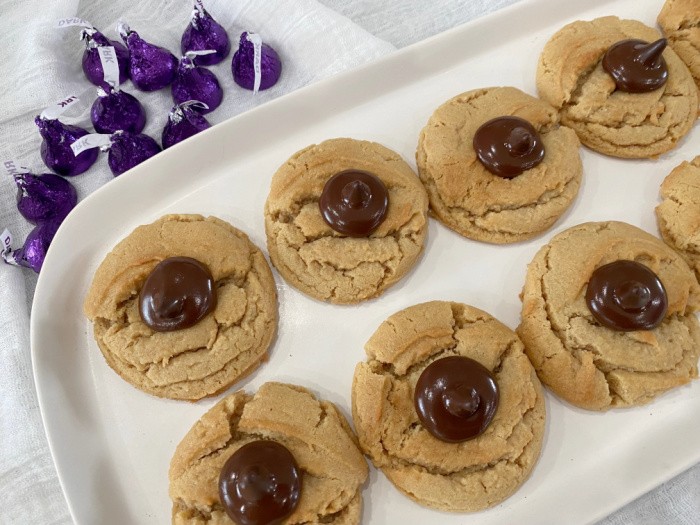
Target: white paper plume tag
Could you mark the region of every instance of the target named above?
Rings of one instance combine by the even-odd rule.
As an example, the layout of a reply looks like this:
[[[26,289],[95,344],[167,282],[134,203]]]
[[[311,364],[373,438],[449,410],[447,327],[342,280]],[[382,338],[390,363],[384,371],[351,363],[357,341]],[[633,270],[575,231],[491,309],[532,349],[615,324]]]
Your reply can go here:
[[[75,17],[65,18],[57,20],[55,28],[72,27],[78,27],[91,28],[94,26],[82,18]]]
[[[77,156],[85,150],[109,145],[111,142],[111,134],[89,134],[83,136],[75,141],[70,146],[75,156]]]
[[[115,90],[119,91],[119,67],[116,55],[115,48],[112,46],[100,46],[97,47],[103,71],[103,78],[106,83],[112,86]]]
[[[5,262],[9,264],[18,265],[13,255],[11,247],[13,239],[12,235],[8,229],[5,229],[0,236],[0,254]]]
[[[28,169],[19,165],[19,162],[13,159],[2,162],[2,167],[7,175],[12,176],[21,173],[26,173],[30,171]]]
[[[246,37],[248,41],[252,43],[254,47],[254,63],[253,63],[255,75],[253,92],[257,93],[260,87],[261,81],[261,56],[262,40],[259,34],[253,33],[248,33]]]
[[[57,118],[64,113],[71,107],[81,100],[75,95],[71,95],[59,101],[53,105],[43,110],[40,115],[41,118],[48,119],[52,120]]]
[[[186,57],[192,59],[197,56],[209,55],[210,54],[216,53],[216,50],[194,50],[190,51],[187,51],[185,54]]]

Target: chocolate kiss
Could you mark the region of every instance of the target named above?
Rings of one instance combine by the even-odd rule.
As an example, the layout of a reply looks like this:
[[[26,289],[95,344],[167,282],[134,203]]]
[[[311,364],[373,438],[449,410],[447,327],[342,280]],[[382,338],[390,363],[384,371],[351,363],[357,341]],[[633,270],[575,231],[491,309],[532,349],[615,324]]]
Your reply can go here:
[[[638,47],[639,51],[637,59],[638,60],[651,68],[660,66],[660,60],[663,52],[667,45],[667,38],[662,38],[649,44]]]
[[[477,391],[467,385],[462,385],[452,390],[448,390],[443,393],[442,397],[443,404],[448,412],[458,417],[466,418],[474,414],[478,409],[480,402],[480,397]]]
[[[371,189],[367,184],[359,180],[355,180],[345,185],[341,193],[341,198],[346,205],[352,208],[361,208],[366,206],[371,196]]]
[[[534,142],[532,134],[527,130],[523,128],[516,128],[512,130],[506,143],[506,147],[511,154],[519,157],[527,154],[534,148]]]

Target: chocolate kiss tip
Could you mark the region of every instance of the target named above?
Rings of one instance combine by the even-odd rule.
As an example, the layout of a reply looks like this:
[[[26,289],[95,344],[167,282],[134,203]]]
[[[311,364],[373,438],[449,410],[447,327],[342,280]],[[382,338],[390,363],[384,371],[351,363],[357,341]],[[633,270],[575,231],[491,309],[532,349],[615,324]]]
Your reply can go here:
[[[638,59],[646,65],[651,67],[655,65],[658,61],[667,45],[667,38],[661,38],[661,39],[641,47]]]
[[[370,197],[371,190],[368,185],[361,181],[356,180],[346,184],[342,191],[342,199],[347,205],[353,208],[359,208],[365,206],[369,197]]]
[[[523,128],[516,128],[511,131],[506,145],[511,153],[517,156],[524,156],[532,150],[534,146],[533,136],[529,132],[529,131]]]

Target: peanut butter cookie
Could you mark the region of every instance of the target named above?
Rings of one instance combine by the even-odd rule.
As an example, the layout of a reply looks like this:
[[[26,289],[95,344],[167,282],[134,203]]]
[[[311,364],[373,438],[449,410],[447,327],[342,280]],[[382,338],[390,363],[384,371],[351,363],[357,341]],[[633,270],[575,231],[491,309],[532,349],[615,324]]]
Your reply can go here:
[[[387,288],[402,278],[412,267],[422,252],[427,232],[427,196],[414,172],[398,154],[377,143],[341,138],[310,146],[294,154],[274,175],[265,208],[265,223],[270,260],[288,283],[314,298],[340,304],[356,303],[379,295]],[[364,178],[347,182],[340,179],[349,174]],[[340,181],[341,185],[331,192],[325,191],[332,185],[331,180]],[[364,215],[357,221],[357,211]],[[320,203],[325,206],[323,215]]]
[[[195,400],[221,392],[257,366],[264,357],[276,331],[277,319],[276,287],[270,269],[263,255],[245,234],[220,219],[195,215],[167,215],[151,224],[138,227],[115,247],[97,269],[84,303],[84,314],[93,322],[94,336],[109,366],[133,386],[156,396],[176,399]],[[170,290],[163,289],[163,282],[156,283],[149,304],[144,299],[144,287],[161,263],[187,257],[203,265],[211,274],[211,291],[217,295],[209,300],[213,309],[189,325],[159,327],[151,318],[160,316],[161,324],[180,320],[202,304],[202,298],[180,293],[182,284],[170,284]],[[151,305],[151,313],[144,317],[145,304]],[[153,304],[161,308],[160,312],[153,312]],[[175,273],[175,281],[181,279],[182,273]]]
[[[675,168],[666,178],[661,186],[661,195],[663,202],[655,209],[660,232],[665,242],[678,251],[695,271],[696,277],[700,283],[700,155],[690,162],[684,162]]]
[[[573,130],[559,126],[557,111],[549,105],[512,87],[501,87],[474,90],[456,96],[439,107],[433,114],[421,133],[416,154],[419,175],[429,195],[432,213],[447,226],[464,236],[476,240],[500,244],[516,242],[531,238],[551,227],[570,205],[578,192],[582,175],[582,165],[579,154],[579,142]],[[493,174],[480,159],[474,146],[475,135],[485,123],[502,116],[520,117],[533,127],[545,154],[539,163],[510,178]],[[514,159],[522,158],[528,155],[515,154]],[[532,141],[527,147],[534,145],[534,138],[525,137]]]
[[[696,118],[698,109],[698,92],[692,77],[686,66],[671,48],[666,48],[661,55],[665,61],[668,75],[662,87],[644,93],[626,92],[617,88],[616,82],[603,66],[603,59],[610,47],[623,40],[636,39],[651,43],[662,37],[657,31],[635,20],[624,20],[611,16],[588,21],[577,21],[562,28],[545,45],[538,64],[537,85],[541,98],[560,110],[562,123],[575,130],[583,144],[599,152],[616,157],[631,158],[647,158],[657,156],[672,149],[690,129]]]
[[[538,252],[528,268],[522,295],[522,321],[517,331],[542,382],[563,399],[582,408],[600,410],[644,404],[665,391],[687,383],[698,375],[698,357],[700,350],[700,326],[694,312],[700,309],[700,286],[685,261],[674,251],[658,239],[635,227],[621,222],[583,223],[558,234]],[[640,272],[648,277],[639,277]]]
[[[357,364],[352,388],[352,412],[361,448],[398,489],[420,504],[440,510],[463,512],[477,511],[496,505],[514,493],[530,473],[539,456],[545,424],[545,408],[542,388],[516,334],[485,312],[464,304],[436,301],[412,306],[393,315],[383,322],[364,347],[369,361]],[[427,384],[427,391],[447,385],[447,390],[422,396]],[[451,416],[444,409],[457,416],[457,425],[450,427]],[[451,371],[463,367],[467,369],[450,378]]]
[[[302,387],[278,383],[266,383],[253,395],[238,391],[224,398],[201,417],[178,445],[171,461],[169,494],[173,502],[172,523],[176,525],[233,524],[222,498],[222,469],[230,470],[230,461],[236,453],[245,453],[244,447],[261,442],[285,447],[293,458],[299,477],[297,488],[290,494],[279,494],[289,489],[280,479],[274,480],[269,488],[277,493],[274,500],[258,493],[251,501],[245,497],[267,488],[267,469],[280,469],[279,459],[265,469],[255,464],[261,457],[248,458],[248,467],[238,471],[238,479],[249,484],[238,491],[237,509],[246,509],[248,518],[257,511],[269,513],[280,500],[294,499],[284,524],[322,524],[351,525],[360,523],[362,502],[361,489],[368,475],[368,468],[347,421],[334,404],[316,399],[312,393]],[[255,509],[256,500],[267,507]]]
[[[697,87],[700,88],[700,0],[666,0],[657,20],[669,42],[671,47],[688,67],[695,81]]]

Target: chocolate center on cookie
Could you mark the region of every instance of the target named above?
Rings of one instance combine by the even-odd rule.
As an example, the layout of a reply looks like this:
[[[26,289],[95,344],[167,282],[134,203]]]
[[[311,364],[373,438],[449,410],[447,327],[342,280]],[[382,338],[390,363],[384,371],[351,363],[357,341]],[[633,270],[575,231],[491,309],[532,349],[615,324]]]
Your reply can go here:
[[[533,126],[527,121],[518,117],[507,116],[496,118],[488,121],[478,128],[473,138],[473,146],[478,158],[487,170],[503,178],[512,178],[537,165],[544,159],[545,151],[541,138]]]
[[[606,52],[603,58],[602,65],[605,70],[614,79],[618,90],[633,93],[641,93],[653,91],[661,87],[666,83],[668,76],[668,70],[666,62],[662,55],[667,43],[667,39],[663,38],[651,43],[636,39],[623,40],[611,46]]]
[[[419,418],[424,427],[435,437],[445,442],[459,442],[472,439],[483,433],[493,418],[499,403],[499,389],[494,377],[489,370],[475,360],[461,356],[451,356],[434,361],[422,372],[417,382],[414,395],[414,405]]]
[[[280,523],[294,511],[298,504],[301,493],[301,472],[291,452],[284,446],[274,441],[260,440],[246,444],[235,452],[224,464],[219,477],[219,494],[221,502],[228,516],[236,523],[242,525],[274,525]]]
[[[647,267],[634,261],[620,260],[605,265],[596,269],[591,276],[586,292],[586,301],[589,309],[602,325],[617,331],[649,330],[655,328],[662,322],[667,310],[668,302],[665,289],[658,276]]]
[[[207,267],[197,260],[187,257],[171,257],[160,262],[147,277],[139,295],[140,315],[145,324],[155,331],[164,332],[183,329],[194,325],[216,307],[217,298],[213,278]]]
[[[319,208],[324,221],[334,230],[345,235],[355,237],[364,237],[370,235],[385,219],[389,204],[388,191],[385,185],[376,175],[360,170],[347,170],[336,174],[327,181],[325,185],[319,201]]]

